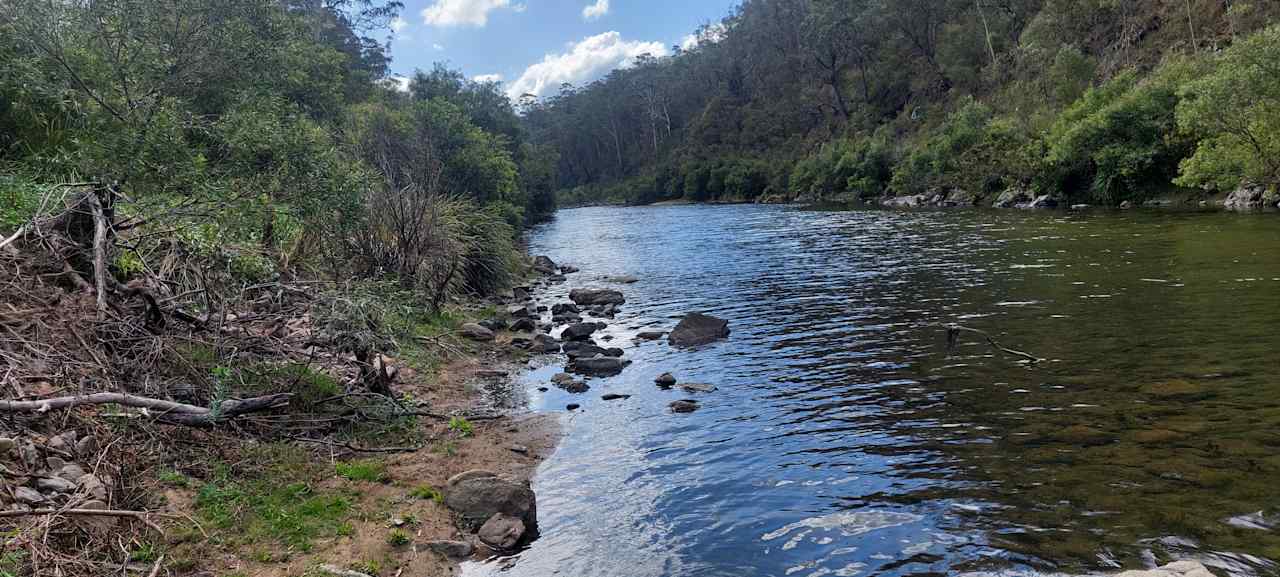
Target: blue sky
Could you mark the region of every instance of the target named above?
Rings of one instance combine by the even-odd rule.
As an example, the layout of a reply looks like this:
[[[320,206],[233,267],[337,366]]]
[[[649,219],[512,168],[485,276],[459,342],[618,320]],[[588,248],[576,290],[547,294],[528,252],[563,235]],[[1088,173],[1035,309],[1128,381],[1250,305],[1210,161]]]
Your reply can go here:
[[[703,23],[715,23],[729,13],[739,0],[406,0],[402,17],[393,23],[392,73],[409,76],[415,68],[429,69],[435,61],[443,62],[471,77],[499,78],[511,97],[527,92],[542,96],[554,94],[563,81],[585,84],[626,63],[640,53],[666,54],[687,39]]]

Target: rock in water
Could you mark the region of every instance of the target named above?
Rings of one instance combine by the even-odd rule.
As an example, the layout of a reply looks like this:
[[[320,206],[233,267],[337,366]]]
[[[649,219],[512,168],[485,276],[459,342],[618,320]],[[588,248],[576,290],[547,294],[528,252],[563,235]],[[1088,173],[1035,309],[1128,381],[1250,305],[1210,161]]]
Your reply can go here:
[[[494,331],[475,323],[465,323],[460,329],[460,334],[469,339],[477,341],[493,341],[495,337]]]
[[[629,399],[632,395],[624,394],[612,394],[603,394],[601,399],[605,401],[624,400]]]
[[[579,305],[605,305],[609,304],[620,305],[625,303],[625,299],[623,295],[620,291],[609,289],[575,289],[570,292],[570,299],[575,303]]]
[[[599,327],[594,323],[578,323],[567,326],[561,334],[561,339],[568,341],[580,341],[589,339],[591,335],[597,331]]]
[[[536,323],[531,318],[521,318],[514,321],[510,326],[510,330],[514,332],[532,332],[536,331],[537,327]]]
[[[666,333],[659,331],[645,331],[637,334],[635,338],[636,340],[647,341],[657,340],[662,338]]]
[[[484,544],[497,551],[507,551],[515,549],[523,539],[526,532],[526,524],[519,518],[499,513],[494,515],[482,525],[478,532],[478,537]]]
[[[728,321],[700,313],[695,312],[686,315],[669,335],[669,342],[673,345],[679,347],[690,347],[709,343],[729,336]]]
[[[536,498],[532,490],[525,486],[502,479],[486,472],[469,473],[474,476],[451,479],[446,492],[444,503],[466,527],[477,527],[500,513],[523,521],[526,527],[536,527]]]
[[[540,255],[535,257],[533,264],[533,269],[543,274],[554,275],[559,273],[559,266],[547,256],[543,255]]]
[[[657,377],[654,382],[659,386],[664,388],[668,388],[673,386],[677,383],[677,379],[670,372],[666,372]]]
[[[678,400],[670,403],[669,408],[675,413],[691,413],[699,409],[699,405],[696,401],[690,400]]]
[[[1214,577],[1212,573],[1201,562],[1188,560],[1171,563],[1156,569],[1127,571],[1114,576],[1116,577]]]
[[[470,557],[474,551],[474,546],[465,541],[436,540],[427,542],[417,549],[432,551],[451,559],[464,559]]]
[[[609,376],[619,374],[631,362],[620,358],[598,355],[591,358],[580,358],[573,361],[570,366],[571,371],[581,374]]]
[[[684,383],[679,385],[679,388],[689,392],[700,393],[708,393],[716,391],[717,389],[714,385],[699,383]]]
[[[561,344],[554,338],[545,334],[539,334],[534,337],[535,344],[545,353],[556,353],[561,351]]]

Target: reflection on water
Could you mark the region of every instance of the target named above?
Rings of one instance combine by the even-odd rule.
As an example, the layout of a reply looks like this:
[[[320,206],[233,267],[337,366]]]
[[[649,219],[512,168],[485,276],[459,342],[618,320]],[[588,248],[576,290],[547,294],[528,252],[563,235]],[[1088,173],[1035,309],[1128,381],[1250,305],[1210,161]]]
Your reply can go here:
[[[589,395],[536,391],[559,367],[547,366],[525,375],[533,409],[555,411],[574,401],[585,409],[568,416],[565,442],[534,479],[544,536],[518,557],[466,567],[466,574],[606,576],[917,575],[968,572],[1086,572],[1193,556],[1234,575],[1277,574],[1280,549],[1276,512],[1280,504],[1280,227],[1274,215],[1116,213],[1077,215],[1001,212],[828,212],[757,206],[689,207],[566,210],[532,237],[532,250],[583,268],[565,287],[600,285],[599,275],[635,274],[623,312],[605,333],[636,362],[618,377],[594,380]],[[694,351],[676,351],[659,342],[634,343],[631,337],[696,309],[728,318],[732,338]],[[658,390],[651,379],[663,371],[720,388],[699,397],[704,409],[689,415],[671,415],[666,403],[691,393]],[[1004,345],[1049,359],[1035,366],[1001,354],[971,334],[948,354],[942,326],[955,322],[990,332]],[[636,396],[607,404],[599,396],[612,391]]]

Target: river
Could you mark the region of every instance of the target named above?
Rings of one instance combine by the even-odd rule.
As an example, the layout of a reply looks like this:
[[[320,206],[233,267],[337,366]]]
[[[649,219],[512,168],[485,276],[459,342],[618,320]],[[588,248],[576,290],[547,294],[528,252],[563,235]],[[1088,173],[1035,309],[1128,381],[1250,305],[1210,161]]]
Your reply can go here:
[[[574,577],[906,575],[1084,573],[1192,557],[1231,575],[1280,575],[1280,294],[1280,223],[1276,216],[1186,212],[844,211],[744,205],[566,209],[531,235],[531,251],[580,268],[555,295],[577,286],[609,286],[600,275],[635,275],[640,282],[622,287],[628,302],[606,331],[634,363],[617,377],[593,380],[586,395],[539,390],[562,365],[546,364],[520,377],[529,410],[565,413],[565,438],[535,476],[542,536],[519,555],[466,566],[463,574]],[[732,334],[728,340],[689,351],[631,338],[642,329],[671,328],[689,310],[728,318]],[[1037,364],[1000,352],[972,333],[948,350],[944,327],[951,322],[988,332],[1002,345],[1047,359]],[[652,379],[668,370],[684,381],[712,383],[718,391],[700,394],[658,389]],[[667,403],[694,396],[703,407],[693,414],[671,414]],[[629,400],[603,402],[602,393],[633,394]]]

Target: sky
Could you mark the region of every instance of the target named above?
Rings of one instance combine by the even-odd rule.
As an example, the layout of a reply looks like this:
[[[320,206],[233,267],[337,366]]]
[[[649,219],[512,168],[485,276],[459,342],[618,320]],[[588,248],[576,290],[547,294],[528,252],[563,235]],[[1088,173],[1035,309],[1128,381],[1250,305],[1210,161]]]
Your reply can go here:
[[[714,24],[730,13],[739,0],[405,0],[405,9],[392,26],[392,74],[409,77],[415,69],[429,70],[435,62],[442,62],[471,78],[501,81],[505,92],[514,99],[525,93],[547,96],[557,93],[562,82],[584,85],[631,61],[643,52],[658,56],[672,53],[673,47],[695,41],[691,35],[701,24]]]

